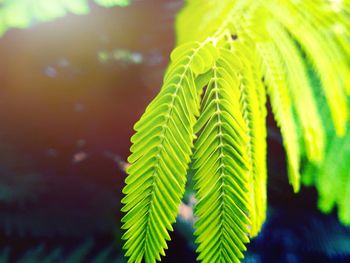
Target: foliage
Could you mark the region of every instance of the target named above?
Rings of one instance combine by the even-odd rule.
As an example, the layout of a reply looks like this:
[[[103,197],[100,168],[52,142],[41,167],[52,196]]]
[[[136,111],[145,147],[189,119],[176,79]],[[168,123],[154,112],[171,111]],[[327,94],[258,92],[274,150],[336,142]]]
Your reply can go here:
[[[329,214],[335,208],[337,208],[339,220],[345,225],[350,226],[350,180],[349,163],[348,161],[350,157],[350,133],[348,132],[342,137],[337,136],[333,126],[329,110],[325,107],[321,107],[324,103],[324,97],[320,96],[316,98],[319,109],[320,115],[324,124],[327,138],[325,150],[325,156],[323,161],[319,163],[307,163],[303,170],[303,174],[302,179],[305,186],[315,186],[318,191],[319,196],[318,201],[318,206],[322,212]],[[310,72],[310,76],[314,87],[318,87],[320,84],[315,72]],[[347,131],[350,128],[348,123]]]
[[[319,194],[318,205],[321,210],[326,213],[330,213],[336,206],[338,209],[339,220],[346,225],[350,227],[350,174],[348,161],[350,158],[350,133],[347,133],[345,137],[339,138],[331,133],[329,136],[329,141],[328,143],[324,161],[318,165],[310,164],[306,168],[303,176],[303,180],[306,185],[315,185]]]
[[[266,193],[267,174],[266,169],[266,100],[269,96],[275,119],[280,127],[288,161],[289,179],[296,193],[300,187],[300,161],[304,155],[316,166],[323,162],[327,140],[325,128],[316,97],[323,96],[329,111],[336,136],[345,136],[348,119],[348,107],[347,96],[350,92],[349,66],[350,8],[348,1],[260,1],[211,1],[189,0],[177,19],[178,47],[171,53],[171,62],[164,78],[163,88],[147,108],[143,116],[134,126],[136,133],[132,138],[130,165],[124,191],[123,210],[127,214],[122,218],[126,253],[130,262],[154,262],[164,255],[177,212],[185,187],[187,170],[190,163],[196,172],[194,176],[197,202],[195,212],[198,219],[195,224],[199,255],[198,259],[204,262],[239,262],[248,241],[259,233],[265,218],[267,202]],[[308,64],[316,72],[321,84],[314,89],[308,73]]]
[[[0,37],[10,28],[26,28],[37,22],[47,22],[63,16],[68,13],[72,13],[78,15],[83,15],[88,13],[90,8],[87,0],[0,0]],[[129,4],[130,0],[95,0],[96,4],[106,7],[119,6],[125,6]]]

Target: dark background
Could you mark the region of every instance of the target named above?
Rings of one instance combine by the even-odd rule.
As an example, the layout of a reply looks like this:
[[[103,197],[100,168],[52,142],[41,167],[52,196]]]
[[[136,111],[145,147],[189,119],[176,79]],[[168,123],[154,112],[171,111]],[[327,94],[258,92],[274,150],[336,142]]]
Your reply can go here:
[[[133,132],[132,127],[160,88],[170,52],[175,45],[174,18],[183,3],[177,0],[139,0],[126,7],[118,7],[107,9],[91,4],[91,13],[86,16],[68,15],[53,22],[35,25],[25,30],[11,29],[0,40],[0,260],[11,262],[29,262],[30,258],[52,256],[47,262],[79,262],[79,255],[83,262],[93,262],[103,251],[107,255],[104,262],[123,262],[119,227],[121,190],[125,176],[123,170],[130,146],[129,139]],[[250,244],[245,262],[350,262],[350,231],[339,224],[335,215],[322,215],[316,208],[317,195],[314,189],[303,189],[296,197],[287,182],[284,154],[278,130],[269,114],[269,209],[267,222],[260,236]],[[175,228],[165,262],[196,262],[190,224],[180,220]],[[120,54],[129,54],[113,57],[113,52]]]

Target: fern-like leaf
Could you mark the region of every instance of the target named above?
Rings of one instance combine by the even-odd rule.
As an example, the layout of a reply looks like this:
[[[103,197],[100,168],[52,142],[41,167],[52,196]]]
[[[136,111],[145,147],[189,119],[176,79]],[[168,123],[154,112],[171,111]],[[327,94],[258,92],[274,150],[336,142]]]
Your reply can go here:
[[[319,162],[323,159],[323,155],[325,143],[324,132],[320,117],[315,100],[315,96],[312,91],[306,70],[306,66],[296,45],[282,26],[276,23],[271,22],[267,25],[272,39],[275,44],[276,48],[279,52],[280,56],[284,55],[284,62],[287,73],[287,79],[292,100],[298,117],[300,121],[304,137],[304,142],[306,149],[306,153],[310,161]]]
[[[265,121],[266,113],[265,103],[266,99],[265,91],[255,70],[257,70],[253,64],[254,58],[254,52],[249,51],[244,47],[246,43],[242,41],[238,41],[232,47],[232,51],[238,55],[242,63],[238,73],[241,80],[240,89],[240,103],[247,129],[249,139],[248,143],[249,159],[251,168],[250,171],[252,179],[250,190],[250,201],[252,205],[250,216],[252,222],[250,235],[253,237],[258,234],[265,220],[267,205],[267,195],[266,191],[267,186],[266,157],[266,125]],[[238,33],[238,37],[243,37],[242,35]]]
[[[240,95],[239,87],[240,80],[231,63],[236,59],[228,50],[221,50],[221,56],[213,66],[213,77],[209,82],[203,99],[201,116],[197,121],[195,132],[201,132],[195,144],[194,162],[193,167],[196,171],[195,177],[198,202],[196,206],[196,214],[199,220],[195,223],[197,239],[199,246],[197,250],[200,253],[198,259],[204,262],[238,262],[243,256],[241,251],[245,249],[244,243],[249,241],[248,237],[250,221],[248,215],[250,210],[248,195],[251,180],[249,172],[249,165],[247,143],[248,143],[247,128],[239,105]]]
[[[195,85],[195,78],[209,69],[213,63],[215,51],[209,53],[211,44],[196,44],[191,43],[174,50],[172,57],[172,63],[167,72],[162,90],[149,106],[141,119],[134,127],[137,132],[132,138],[133,145],[131,149],[132,153],[128,160],[131,164],[127,171],[129,175],[126,180],[127,184],[123,190],[126,195],[122,201],[125,205],[122,210],[128,213],[121,219],[124,223],[123,228],[127,230],[122,238],[126,240],[124,248],[127,249],[126,256],[129,256],[129,262],[140,262],[144,258],[146,262],[155,262],[156,259],[160,260],[160,255],[164,255],[164,251],[167,247],[166,242],[170,237],[168,233],[172,228],[185,187],[187,167],[190,160],[193,141],[193,127],[199,111],[199,92]]]
[[[344,135],[346,130],[346,124],[348,120],[348,108],[345,93],[346,89],[343,76],[338,74],[344,72],[344,65],[339,67],[342,63],[344,55],[340,55],[340,65],[336,58],[339,57],[337,45],[334,45],[334,41],[329,41],[327,35],[324,35],[313,25],[309,21],[302,13],[300,8],[293,4],[285,0],[282,5],[272,1],[269,6],[278,19],[288,30],[299,43],[306,53],[308,57],[313,64],[321,79],[323,91],[326,97],[332,116],[333,121],[338,135]],[[283,47],[283,45],[279,45],[279,47]]]
[[[300,154],[299,143],[297,135],[297,131],[296,122],[293,113],[292,103],[290,97],[290,93],[285,76],[286,75],[285,66],[279,53],[275,52],[276,47],[271,41],[257,44],[258,51],[262,59],[264,76],[264,80],[267,86],[274,116],[279,127],[280,127],[287,156],[289,171],[289,179],[294,188],[295,193],[300,189]]]

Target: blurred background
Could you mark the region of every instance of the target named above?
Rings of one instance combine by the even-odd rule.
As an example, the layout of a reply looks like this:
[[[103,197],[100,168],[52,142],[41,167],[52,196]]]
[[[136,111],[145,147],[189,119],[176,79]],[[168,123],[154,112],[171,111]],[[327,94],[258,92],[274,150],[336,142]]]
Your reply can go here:
[[[137,121],[150,101],[160,89],[169,54],[175,44],[174,21],[176,14],[183,4],[180,0],[136,0],[132,1],[111,1],[110,6],[91,1],[86,4],[86,14],[78,15],[73,12],[62,13],[55,18],[44,22],[32,17],[21,25],[27,29],[12,28],[1,20],[6,14],[0,11],[0,71],[0,262],[126,262],[122,255],[122,245],[120,227],[120,203],[125,175],[124,170],[129,150],[133,124]],[[284,153],[280,135],[270,113],[268,117],[269,205],[268,219],[260,236],[250,243],[244,262],[350,262],[350,229],[341,225],[335,214],[324,215],[317,210],[317,192],[312,188],[303,188],[299,195],[294,195],[287,181]],[[178,220],[167,255],[163,262],[196,262],[195,249],[192,233],[194,196],[191,187],[191,175],[190,171],[188,190],[180,207]],[[2,0],[0,4],[0,10],[6,8],[7,3],[23,0]],[[6,15],[15,18],[19,11],[13,7]]]

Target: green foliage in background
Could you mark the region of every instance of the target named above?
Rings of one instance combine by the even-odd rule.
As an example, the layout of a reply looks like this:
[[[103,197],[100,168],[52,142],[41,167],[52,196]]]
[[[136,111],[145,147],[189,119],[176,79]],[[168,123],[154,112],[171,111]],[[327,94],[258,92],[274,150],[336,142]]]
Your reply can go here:
[[[302,1],[276,0],[257,1],[249,0],[233,0],[214,1],[188,0],[177,19],[178,47],[171,53],[171,62],[165,76],[161,91],[150,104],[141,118],[134,126],[136,133],[131,139],[132,143],[128,172],[124,194],[122,211],[126,213],[122,220],[123,224],[126,254],[130,262],[153,262],[160,260],[165,251],[185,188],[187,171],[190,164],[195,171],[194,179],[197,201],[195,212],[198,219],[195,224],[198,259],[204,262],[240,262],[248,240],[258,234],[265,220],[267,203],[266,186],[267,181],[266,160],[266,100],[270,100],[274,116],[281,130],[287,157],[290,184],[296,193],[300,187],[300,169],[303,158],[321,171],[325,170],[312,180],[320,190],[322,210],[328,210],[337,202],[339,206],[350,203],[348,198],[350,190],[346,158],[349,154],[348,143],[339,148],[343,141],[350,141],[347,131],[349,108],[347,97],[350,93],[349,43],[350,39],[350,10],[349,1],[306,0]],[[312,86],[309,70],[310,64],[320,85]],[[340,211],[342,221],[347,222],[350,218],[349,212]],[[326,107],[330,119],[326,121],[321,112]],[[330,155],[341,155],[330,160]]]
[[[79,15],[89,14],[88,13],[90,9],[89,7],[88,0],[0,0],[0,38],[8,29],[15,28],[26,28],[30,26],[34,23],[51,21],[57,18],[64,16],[68,13]],[[129,4],[131,0],[94,0],[96,4],[106,7],[119,6],[125,6]]]
[[[321,211],[328,213],[332,212],[334,208],[337,208],[339,218],[342,223],[350,227],[350,162],[349,164],[350,156],[350,132],[347,132],[345,136],[341,137],[336,136],[333,130],[328,128],[327,139],[327,143],[324,161],[318,164],[308,163],[305,168],[302,179],[304,184],[308,186],[316,186],[319,195],[318,200],[318,205]],[[325,113],[323,116],[327,116]]]
[[[318,191],[319,196],[318,201],[318,205],[321,211],[328,213],[332,212],[334,208],[337,208],[338,216],[341,222],[345,225],[350,226],[350,167],[349,163],[350,157],[350,124],[347,125],[347,133],[343,136],[337,136],[336,132],[332,123],[331,114],[328,108],[323,106],[325,103],[325,98],[323,95],[318,93],[321,84],[319,78],[315,72],[311,70],[310,77],[314,91],[317,94],[316,99],[319,110],[319,113],[323,123],[326,136],[325,154],[322,162],[316,163],[308,162],[303,169],[302,182],[307,186],[315,186]]]

